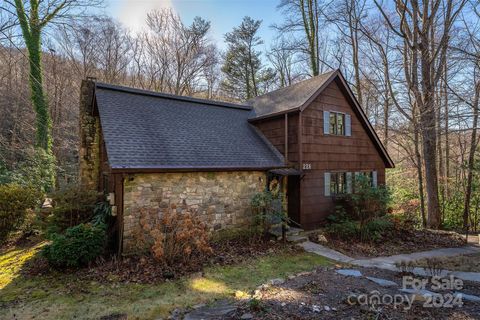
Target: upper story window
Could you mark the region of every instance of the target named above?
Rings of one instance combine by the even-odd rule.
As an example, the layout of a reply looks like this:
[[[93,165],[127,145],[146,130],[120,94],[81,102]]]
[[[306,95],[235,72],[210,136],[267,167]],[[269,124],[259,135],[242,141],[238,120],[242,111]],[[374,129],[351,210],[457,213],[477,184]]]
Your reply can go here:
[[[324,134],[326,135],[349,136],[351,136],[351,116],[348,114],[339,112],[331,111],[324,111]]]
[[[330,112],[330,124],[329,133],[335,135],[345,135],[345,114],[341,113],[334,112]]]

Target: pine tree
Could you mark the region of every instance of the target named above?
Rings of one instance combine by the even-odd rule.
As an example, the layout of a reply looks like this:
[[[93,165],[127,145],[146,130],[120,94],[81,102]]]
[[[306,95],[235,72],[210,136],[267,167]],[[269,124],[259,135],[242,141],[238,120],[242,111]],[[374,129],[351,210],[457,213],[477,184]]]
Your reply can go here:
[[[241,24],[225,35],[225,40],[228,46],[227,51],[224,56],[224,63],[222,69],[226,77],[222,84],[223,89],[234,98],[242,100],[249,99],[262,93],[262,89],[273,77],[273,71],[263,66],[261,59],[261,52],[254,49],[259,45],[263,44],[263,40],[257,35],[258,30],[261,24],[262,20],[255,20],[245,16]]]

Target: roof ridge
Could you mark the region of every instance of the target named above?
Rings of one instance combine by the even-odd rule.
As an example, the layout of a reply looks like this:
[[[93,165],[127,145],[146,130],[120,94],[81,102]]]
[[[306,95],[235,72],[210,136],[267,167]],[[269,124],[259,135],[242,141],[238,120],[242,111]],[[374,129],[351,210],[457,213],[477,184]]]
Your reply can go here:
[[[253,108],[250,106],[246,105],[207,99],[198,98],[187,96],[183,96],[171,94],[142,89],[130,87],[99,82],[95,82],[95,87],[98,88],[129,93],[147,96],[157,97],[162,98],[183,101],[190,102],[194,102],[209,105],[222,107],[239,109],[251,111]]]

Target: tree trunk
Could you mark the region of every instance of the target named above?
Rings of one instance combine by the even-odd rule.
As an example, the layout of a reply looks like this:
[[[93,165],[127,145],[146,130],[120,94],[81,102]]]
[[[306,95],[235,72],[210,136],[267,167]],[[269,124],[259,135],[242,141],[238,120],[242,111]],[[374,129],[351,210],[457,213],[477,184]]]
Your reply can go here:
[[[427,226],[430,228],[437,229],[440,225],[440,213],[438,191],[438,185],[436,153],[436,145],[435,120],[435,116],[431,109],[424,109],[420,118],[421,119],[423,146],[423,153],[425,172],[427,199]],[[431,103],[430,101],[427,105]]]
[[[52,147],[52,122],[48,106],[43,89],[43,83],[41,53],[41,37],[42,23],[44,24],[49,21],[39,21],[39,1],[31,1],[30,16],[27,18],[22,0],[15,0],[15,5],[23,37],[27,48],[29,61],[29,79],[31,91],[31,98],[36,115],[36,137],[35,146],[45,152],[47,158],[45,159],[46,163],[42,163],[42,171],[48,177],[46,183],[47,190],[53,188],[55,184],[55,171]]]
[[[358,37],[358,25],[357,27],[359,17],[356,11],[356,5],[355,0],[350,0],[349,9],[349,19],[348,17],[349,25],[350,38],[352,50],[352,56],[354,72],[355,84],[355,89],[357,96],[357,98],[361,105],[363,105],[363,99],[361,87],[360,73],[359,60]]]
[[[418,187],[420,202],[420,209],[422,221],[422,225],[425,229],[427,226],[427,219],[425,210],[424,187],[422,167],[422,160],[419,147],[420,143],[419,139],[419,135],[417,127],[415,125],[414,130],[414,135],[415,155],[417,164],[416,165],[417,169],[418,181]]]
[[[438,191],[437,154],[436,116],[435,107],[435,87],[433,79],[433,67],[429,45],[431,39],[428,39],[428,32],[418,30],[418,25],[415,29],[419,36],[420,61],[421,81],[421,94],[417,91],[416,98],[419,104],[420,116],[420,127],[422,131],[423,152],[425,171],[427,198],[427,224],[429,228],[436,229],[440,226],[440,211]]]
[[[307,0],[307,8],[305,8],[305,0],[300,0],[300,6],[305,34],[306,34],[309,48],[309,57],[313,76],[317,76],[319,74],[318,61],[318,49],[317,51],[318,35],[315,19],[316,15],[313,11],[316,10],[317,6],[316,0]]]
[[[384,115],[384,138],[383,142],[385,146],[388,150],[389,127],[389,123],[390,103],[390,98],[389,91],[386,87],[385,91],[384,110],[383,109]],[[388,68],[389,67],[384,64],[384,78],[386,83],[389,79],[388,74]]]
[[[450,158],[449,135],[449,109],[448,92],[447,88],[448,84],[445,79],[444,84],[445,88],[444,89],[445,94],[444,99],[445,112],[444,110],[445,118],[445,123],[444,132],[445,140],[444,138],[445,144],[445,169],[444,171],[445,175],[444,188],[445,192],[444,197],[447,198],[449,197],[449,189],[450,167],[450,163],[449,156]],[[447,80],[447,74],[448,68],[446,62],[445,67],[444,76]]]
[[[479,111],[478,104],[480,92],[480,82],[476,85],[475,96],[473,106],[473,115],[472,126],[473,126],[469,153],[468,157],[467,172],[467,181],[465,197],[464,201],[463,220],[463,226],[466,233],[468,231],[468,227],[470,207],[472,188],[473,173],[476,149],[478,144],[477,137],[477,131]]]

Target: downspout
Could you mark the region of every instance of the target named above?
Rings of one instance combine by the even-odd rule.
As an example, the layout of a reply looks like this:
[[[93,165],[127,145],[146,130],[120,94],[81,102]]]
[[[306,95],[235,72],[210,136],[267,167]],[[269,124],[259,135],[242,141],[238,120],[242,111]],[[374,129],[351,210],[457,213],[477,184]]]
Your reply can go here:
[[[118,243],[117,254],[119,258],[122,254],[123,246],[124,222],[124,186],[125,174],[122,173],[115,175],[115,202],[117,209],[118,236]]]
[[[298,149],[299,153],[298,157],[299,165],[299,171],[303,171],[303,148],[302,144],[303,136],[302,112],[301,109],[299,113],[298,126]],[[299,220],[298,222],[301,226],[302,222],[302,183],[300,178],[299,183],[299,192],[298,199],[299,205],[298,203],[299,209]],[[303,175],[302,173],[302,177],[303,179]]]
[[[284,153],[284,157],[285,165],[288,165],[288,113],[285,113],[285,134],[285,142]]]
[[[302,112],[300,109],[298,120],[298,151],[299,153],[298,158],[299,166],[299,170],[302,171],[303,165],[303,145],[302,147],[303,141],[302,143],[303,133],[302,116]]]

